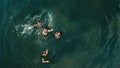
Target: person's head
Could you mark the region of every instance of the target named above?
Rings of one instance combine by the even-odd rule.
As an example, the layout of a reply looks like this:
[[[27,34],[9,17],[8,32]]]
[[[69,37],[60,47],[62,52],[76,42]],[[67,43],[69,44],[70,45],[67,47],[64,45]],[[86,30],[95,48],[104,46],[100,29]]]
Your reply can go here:
[[[46,51],[48,51],[48,48],[46,48]]]
[[[41,22],[39,19],[37,22]]]
[[[45,32],[47,32],[47,29],[45,28],[42,30]]]
[[[43,35],[47,35],[48,31],[46,28],[43,28],[42,33]]]
[[[61,33],[59,32],[56,34],[61,35]]]
[[[63,33],[60,31],[55,33],[58,35],[61,35]]]
[[[60,32],[59,30],[60,36],[62,34],[61,30]]]

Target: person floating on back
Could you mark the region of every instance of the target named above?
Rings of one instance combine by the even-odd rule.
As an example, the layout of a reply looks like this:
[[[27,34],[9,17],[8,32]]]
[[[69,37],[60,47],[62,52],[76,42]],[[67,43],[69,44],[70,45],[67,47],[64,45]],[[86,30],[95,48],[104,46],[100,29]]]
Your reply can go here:
[[[63,33],[60,32],[55,32],[55,34],[54,34],[56,39],[60,39],[61,38],[61,34]]]
[[[48,54],[48,49],[47,49],[44,51],[43,52],[41,56],[42,60],[42,63],[49,63],[51,61],[47,60],[46,61],[46,57]]]

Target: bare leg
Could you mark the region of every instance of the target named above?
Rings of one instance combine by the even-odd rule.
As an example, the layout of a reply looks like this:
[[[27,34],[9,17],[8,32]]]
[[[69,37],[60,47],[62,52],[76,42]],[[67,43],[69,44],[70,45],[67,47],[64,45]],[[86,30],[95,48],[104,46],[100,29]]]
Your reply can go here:
[[[45,58],[42,58],[42,63],[49,63],[50,61],[49,60],[45,60]]]

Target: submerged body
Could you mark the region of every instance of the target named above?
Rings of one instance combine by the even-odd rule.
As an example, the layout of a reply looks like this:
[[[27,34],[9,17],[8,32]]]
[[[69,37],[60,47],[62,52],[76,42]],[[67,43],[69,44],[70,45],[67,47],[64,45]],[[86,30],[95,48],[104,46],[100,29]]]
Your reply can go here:
[[[33,26],[42,27],[43,25],[43,23],[41,21],[37,21],[37,23]]]

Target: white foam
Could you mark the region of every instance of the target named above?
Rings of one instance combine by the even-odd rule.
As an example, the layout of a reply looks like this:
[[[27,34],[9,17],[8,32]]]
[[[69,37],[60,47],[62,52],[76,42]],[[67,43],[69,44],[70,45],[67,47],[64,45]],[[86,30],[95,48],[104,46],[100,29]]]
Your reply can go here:
[[[42,18],[46,22],[48,23],[48,27],[53,27],[54,26],[54,23],[53,23],[53,15],[51,10],[48,10],[48,9],[43,9],[43,10],[40,15],[36,15],[33,17],[30,16],[30,14],[26,16],[25,19],[24,19],[26,22],[24,24],[19,24],[15,26],[16,31],[21,35],[31,35],[34,30],[33,28],[35,27],[33,25],[31,25],[33,23],[34,20],[38,20],[38,19],[41,19],[41,17],[45,17],[45,18]],[[36,33],[38,35],[41,33],[39,32],[40,30],[36,30]],[[45,15],[45,16],[42,16]],[[46,20],[46,21],[45,20]]]
[[[48,25],[49,27],[53,27],[54,25],[53,18],[53,14],[49,12],[48,13],[47,17],[48,15],[48,23],[49,21]]]

